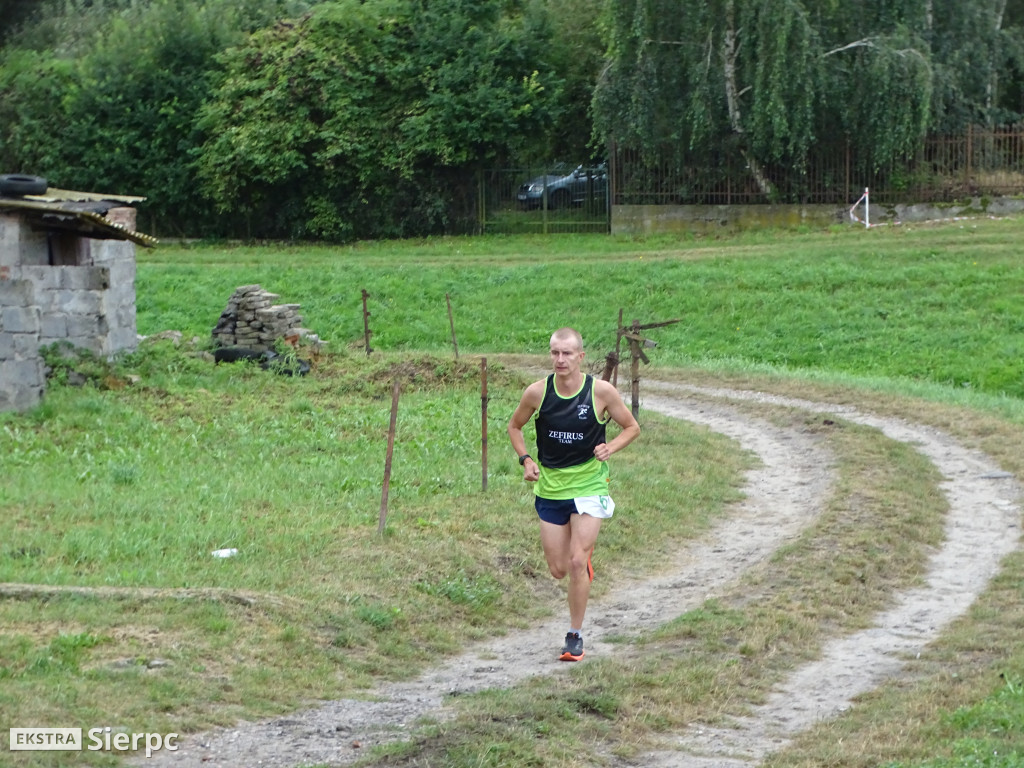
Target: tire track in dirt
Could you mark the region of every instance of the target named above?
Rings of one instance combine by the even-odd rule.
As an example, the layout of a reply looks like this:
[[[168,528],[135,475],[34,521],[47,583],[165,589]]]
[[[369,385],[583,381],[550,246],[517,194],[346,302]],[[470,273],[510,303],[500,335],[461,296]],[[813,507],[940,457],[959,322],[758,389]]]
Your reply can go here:
[[[835,406],[751,392],[685,387],[682,391],[783,406],[832,415],[877,429],[891,439],[913,445],[934,464],[944,478],[940,486],[950,505],[944,544],[930,559],[924,586],[901,593],[891,608],[877,615],[871,628],[827,642],[821,659],[801,667],[749,716],[735,719],[729,728],[694,727],[674,738],[674,749],[644,754],[635,764],[656,767],[678,765],[682,752],[691,768],[754,768],[770,753],[781,749],[795,736],[818,721],[840,716],[856,696],[873,688],[899,672],[908,659],[919,654],[952,621],[964,613],[996,573],[1003,558],[1020,545],[1020,486],[982,453],[964,448],[948,435],[936,429],[896,419],[884,419],[847,406]],[[661,410],[656,403],[646,403],[652,410]]]
[[[832,458],[817,437],[793,428],[781,428],[730,405],[730,401],[758,402],[835,415],[877,428],[893,439],[913,443],[938,466],[951,507],[947,543],[932,558],[926,586],[901,595],[892,609],[879,616],[872,629],[832,641],[821,660],[798,670],[764,705],[726,729],[693,728],[664,740],[666,748],[619,765],[676,766],[684,754],[688,765],[704,768],[751,768],[816,720],[833,716],[849,706],[851,698],[899,671],[901,656],[918,651],[975,599],[997,568],[1000,559],[1017,545],[1020,532],[1017,485],[983,455],[967,450],[939,431],[897,420],[881,419],[847,407],[793,400],[758,393],[649,383],[644,408],[700,424],[734,439],[761,459],[762,466],[748,473],[744,499],[705,536],[681,550],[659,577],[620,582],[588,608],[587,651],[594,656],[615,654],[615,647],[603,638],[654,628],[700,605],[746,570],[772,553],[817,518],[830,487]],[[363,699],[342,699],[278,719],[198,734],[182,740],[178,752],[161,752],[138,765],[292,768],[304,764],[346,765],[365,755],[364,747],[408,738],[418,717],[446,718],[445,696],[511,686],[533,675],[564,674],[569,666],[554,659],[565,627],[560,614],[532,630],[511,633],[476,646],[410,682],[380,685]]]

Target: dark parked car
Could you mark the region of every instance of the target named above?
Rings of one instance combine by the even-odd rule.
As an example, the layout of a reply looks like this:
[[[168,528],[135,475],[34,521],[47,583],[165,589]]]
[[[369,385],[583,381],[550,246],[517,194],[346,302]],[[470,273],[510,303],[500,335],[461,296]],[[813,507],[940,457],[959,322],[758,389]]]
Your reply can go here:
[[[604,204],[607,193],[607,167],[605,163],[594,166],[581,165],[567,175],[549,174],[532,179],[521,185],[516,196],[519,203],[526,208],[538,208],[542,206],[545,189],[548,197],[547,208],[558,209],[581,205],[586,202]]]

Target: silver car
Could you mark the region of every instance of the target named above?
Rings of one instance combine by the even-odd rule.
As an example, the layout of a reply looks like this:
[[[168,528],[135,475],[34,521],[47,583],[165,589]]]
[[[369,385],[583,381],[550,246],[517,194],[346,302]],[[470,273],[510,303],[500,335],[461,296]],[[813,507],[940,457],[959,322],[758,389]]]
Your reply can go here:
[[[567,175],[549,174],[532,179],[519,186],[516,198],[522,207],[529,209],[543,207],[545,191],[547,195],[547,206],[549,210],[568,208],[586,203],[603,205],[607,194],[607,167],[605,163],[594,166],[580,165]]]

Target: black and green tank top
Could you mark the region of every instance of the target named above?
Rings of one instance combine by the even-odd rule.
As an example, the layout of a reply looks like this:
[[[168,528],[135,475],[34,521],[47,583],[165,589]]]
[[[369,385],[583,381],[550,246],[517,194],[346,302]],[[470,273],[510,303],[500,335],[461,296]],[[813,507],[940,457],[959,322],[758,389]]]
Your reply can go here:
[[[575,394],[565,397],[558,393],[554,380],[554,374],[550,374],[546,379],[544,396],[535,422],[537,441],[537,458],[540,466],[550,468],[565,468],[578,465],[594,459],[593,451],[597,445],[606,441],[605,432],[607,420],[603,421],[598,418],[593,395],[593,377],[585,374],[582,386]]]

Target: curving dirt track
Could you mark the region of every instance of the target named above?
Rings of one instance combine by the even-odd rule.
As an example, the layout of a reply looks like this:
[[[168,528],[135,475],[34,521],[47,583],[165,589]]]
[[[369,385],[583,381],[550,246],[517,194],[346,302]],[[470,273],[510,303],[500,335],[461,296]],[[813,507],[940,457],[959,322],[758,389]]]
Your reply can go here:
[[[831,483],[831,456],[812,435],[761,421],[736,404],[781,405],[816,414],[835,416],[878,429],[891,439],[911,444],[937,467],[950,508],[944,544],[932,555],[923,585],[896,596],[890,609],[876,616],[872,628],[832,640],[821,659],[800,668],[749,716],[733,720],[727,728],[696,727],[663,739],[663,748],[618,765],[675,766],[683,763],[694,768],[756,768],[764,758],[817,721],[837,716],[859,695],[899,672],[905,658],[920,652],[948,623],[966,611],[996,572],[1002,559],[1021,543],[1020,485],[989,458],[931,427],[878,416],[846,406],[789,399],[763,393],[647,382],[644,408],[704,425],[733,439],[758,456],[762,465],[747,476],[745,499],[706,536],[680,552],[661,578],[620,584],[588,607],[587,652],[598,655],[614,652],[604,639],[623,627],[635,630],[659,625],[702,604],[748,568],[767,557],[816,518]],[[563,674],[568,666],[553,659],[550,644],[564,629],[561,615],[541,626],[484,643],[409,683],[381,685],[366,700],[342,699],[280,719],[195,735],[181,742],[178,752],[161,752],[137,764],[235,768],[289,768],[310,764],[342,766],[365,756],[365,747],[403,738],[419,716],[445,718],[445,696],[510,685],[534,675]]]

